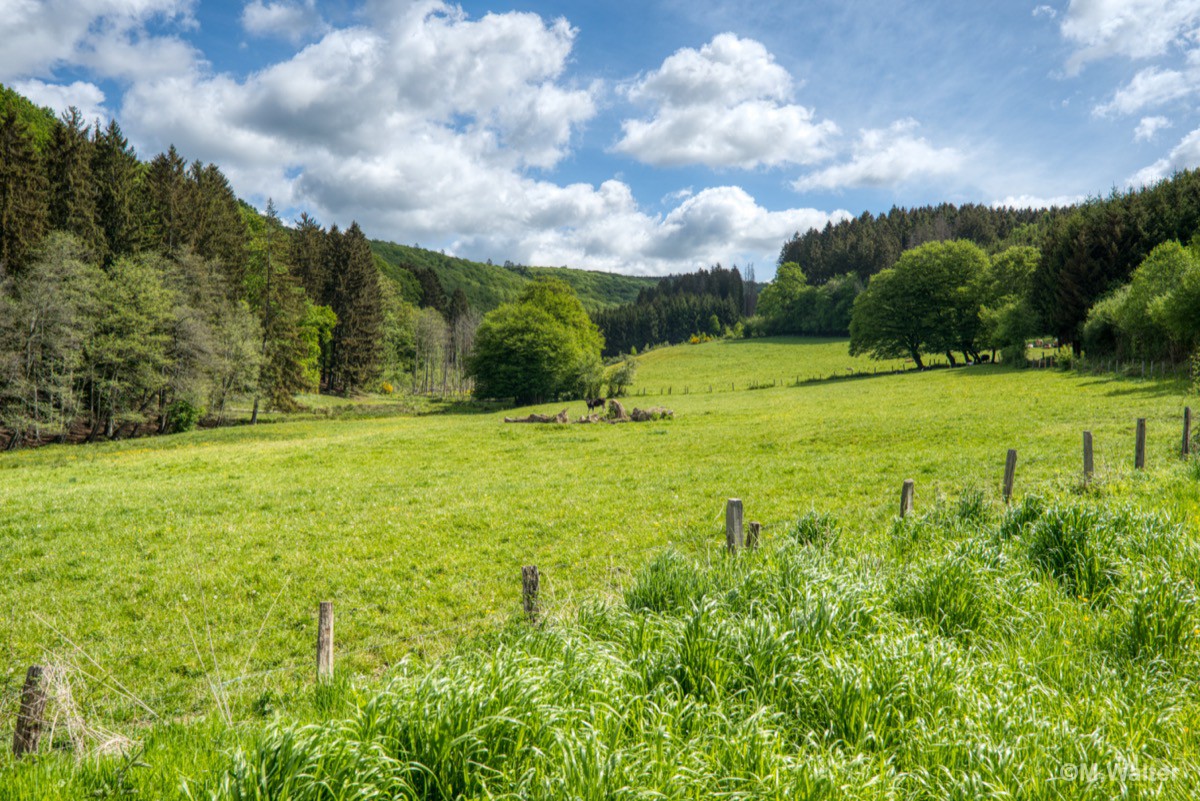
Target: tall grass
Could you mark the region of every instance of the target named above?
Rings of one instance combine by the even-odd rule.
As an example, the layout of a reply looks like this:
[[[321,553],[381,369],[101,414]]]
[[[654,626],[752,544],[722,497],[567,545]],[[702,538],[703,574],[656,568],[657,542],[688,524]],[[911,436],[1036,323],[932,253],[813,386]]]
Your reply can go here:
[[[830,519],[806,514],[795,532],[766,549],[707,564],[668,552],[642,570],[616,605],[595,607],[545,630],[511,627],[488,647],[471,649],[428,668],[401,664],[384,690],[348,697],[345,715],[321,724],[275,726],[236,754],[228,770],[194,790],[214,799],[708,798],[887,799],[980,798],[1185,798],[1200,783],[1200,744],[1192,732],[1200,714],[1194,559],[1187,539],[1155,539],[1170,528],[1167,518],[1073,501],[1026,501],[995,520],[968,493],[965,501],[929,513],[910,525],[920,530],[921,553],[906,563],[869,561],[812,533],[834,529]],[[1107,593],[1104,605],[1082,602],[1081,593]],[[1043,593],[1046,578],[1061,589]]]

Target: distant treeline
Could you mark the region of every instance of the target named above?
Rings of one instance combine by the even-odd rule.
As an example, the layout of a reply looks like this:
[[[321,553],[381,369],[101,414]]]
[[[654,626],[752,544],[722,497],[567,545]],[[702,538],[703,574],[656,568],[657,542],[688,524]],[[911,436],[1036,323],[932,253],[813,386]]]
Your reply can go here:
[[[635,302],[594,313],[593,319],[605,338],[604,355],[610,357],[660,344],[681,343],[698,334],[718,336],[741,321],[744,315],[747,293],[743,278],[737,267],[727,269],[717,265],[710,269],[682,275],[668,276],[654,285],[642,289]]]
[[[114,121],[91,127],[74,108],[59,119],[5,88],[0,95],[0,425],[11,445],[55,437],[116,436],[151,427],[161,431],[187,428],[203,415],[220,420],[234,397],[280,409],[293,408],[296,393],[318,391],[353,393],[403,381],[419,388],[460,384],[473,326],[461,292],[447,298],[432,271],[405,273],[413,297],[405,299],[402,286],[381,279],[367,239],[357,224],[326,229],[305,214],[290,228],[283,225],[270,205],[264,216],[240,201],[217,165],[186,161],[173,147],[143,163]]]
[[[876,216],[866,211],[859,217],[794,235],[782,248],[778,263],[798,263],[811,284],[820,285],[837,276],[854,275],[864,284],[871,276],[895,265],[902,253],[928,242],[967,239],[991,253],[1016,245],[1040,245],[1053,222],[1070,214],[1071,208],[1033,209],[997,208],[974,204],[959,206],[944,204],[909,209],[893,207],[888,213]]]

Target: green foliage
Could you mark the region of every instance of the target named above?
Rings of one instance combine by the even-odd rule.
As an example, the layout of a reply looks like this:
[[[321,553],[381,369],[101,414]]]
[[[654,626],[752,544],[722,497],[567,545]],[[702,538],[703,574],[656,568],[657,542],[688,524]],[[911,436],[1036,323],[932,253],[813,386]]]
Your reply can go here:
[[[166,408],[166,430],[171,433],[180,433],[193,430],[204,414],[204,409],[196,405],[189,400],[181,398],[174,401]]]
[[[967,358],[976,357],[981,328],[980,311],[989,263],[986,255],[978,246],[966,241],[930,243],[903,253],[895,267],[878,273],[855,302],[851,323],[851,354],[869,353],[876,358],[893,358],[907,355],[919,366],[923,366],[922,353],[943,352],[953,361],[952,351],[959,350]]]
[[[606,398],[624,397],[635,381],[637,369],[637,360],[631,357],[627,357],[606,369],[604,381]]]
[[[417,247],[372,240],[371,249],[389,266],[380,269],[384,276],[399,283],[405,299],[413,303],[421,303],[420,298],[412,298],[413,268],[431,270],[449,296],[461,289],[471,308],[481,313],[494,309],[503,303],[515,301],[523,289],[532,281],[542,278],[557,278],[570,285],[586,309],[593,311],[634,301],[641,289],[655,284],[658,279],[627,276],[579,269],[487,264],[449,256]]]
[[[30,128],[14,108],[0,112],[0,273],[18,273],[24,268],[48,229],[49,203],[48,190],[42,158],[34,144]]]
[[[755,324],[755,330],[767,334],[800,334],[815,335],[846,334],[849,330],[853,304],[862,287],[856,275],[848,274],[833,277],[820,286],[810,286],[800,266],[791,261],[779,266],[774,280],[764,288],[759,296],[756,313],[762,321]]]
[[[710,269],[666,277],[654,286],[643,287],[635,302],[594,313],[593,317],[605,338],[604,356],[610,357],[628,353],[638,347],[706,340],[721,335],[725,329],[740,322],[743,313],[745,286],[738,269],[726,269],[718,265]]]
[[[12,113],[28,132],[32,143],[38,152],[42,152],[49,144],[58,125],[58,121],[53,110],[47,107],[40,107],[12,89],[0,83],[0,116]]]
[[[556,279],[543,279],[530,284],[521,294],[516,303],[505,304],[484,317],[477,333],[475,348],[469,368],[476,382],[476,395],[485,398],[515,398],[519,402],[555,400],[560,397],[595,396],[602,378],[600,355],[603,339],[568,285]]]

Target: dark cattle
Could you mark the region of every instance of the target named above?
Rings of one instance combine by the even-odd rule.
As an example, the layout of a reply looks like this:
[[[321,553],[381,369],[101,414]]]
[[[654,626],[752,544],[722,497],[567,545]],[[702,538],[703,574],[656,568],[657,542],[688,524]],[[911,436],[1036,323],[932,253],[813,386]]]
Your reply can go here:
[[[990,354],[980,354],[979,359],[979,363],[987,363],[991,361],[991,357]]]
[[[605,404],[605,400],[601,398],[595,399],[588,399],[585,401],[589,412],[595,409],[603,409]]]

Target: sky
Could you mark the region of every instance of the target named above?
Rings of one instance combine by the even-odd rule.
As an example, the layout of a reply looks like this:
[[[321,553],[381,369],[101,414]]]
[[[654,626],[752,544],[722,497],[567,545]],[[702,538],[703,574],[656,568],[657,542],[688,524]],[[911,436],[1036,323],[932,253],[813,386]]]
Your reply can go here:
[[[682,272],[717,263],[754,267],[759,280],[771,277],[782,245],[793,234],[868,211],[943,202],[1030,206],[1065,204],[1152,182],[1200,163],[1200,0],[855,0],[716,2],[709,0],[615,0],[611,2],[353,0],[0,0],[0,81],[58,112],[74,104],[91,119],[116,118],[143,159],[175,145],[186,159],[218,163],[240,196],[262,209],[271,197],[286,219],[306,211],[325,224],[358,222],[369,236],[476,259],[646,274]]]

